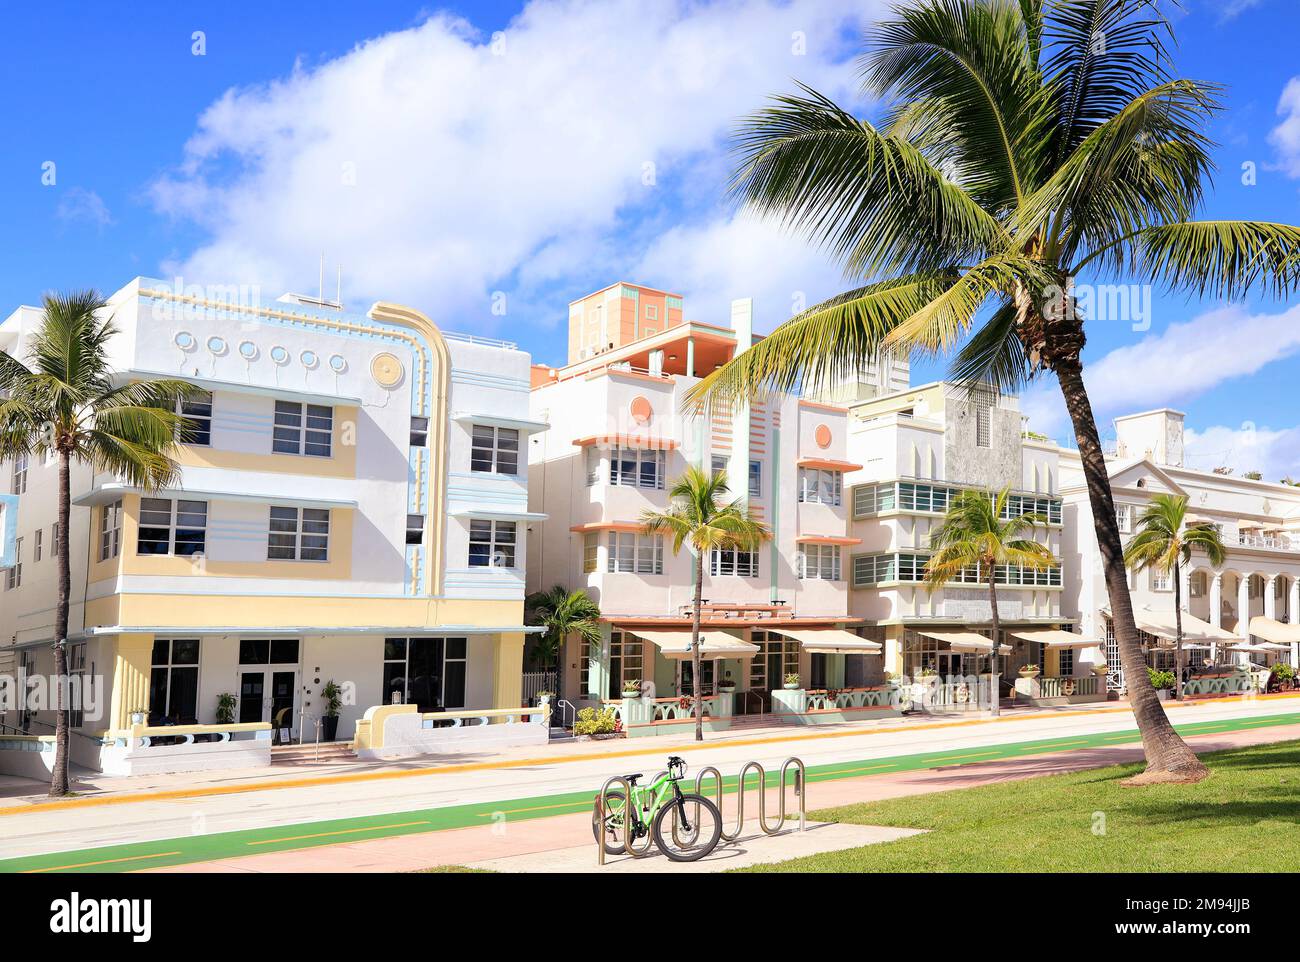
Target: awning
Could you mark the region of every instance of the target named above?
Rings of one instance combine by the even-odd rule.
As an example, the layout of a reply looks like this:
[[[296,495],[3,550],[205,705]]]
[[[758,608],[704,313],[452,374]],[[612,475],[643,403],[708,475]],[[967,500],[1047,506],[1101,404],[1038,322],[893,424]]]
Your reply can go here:
[[[1290,644],[1300,642],[1300,624],[1289,624],[1280,622],[1275,619],[1263,616],[1254,616],[1249,623],[1249,634],[1261,637],[1267,641],[1277,643],[1289,648]]]
[[[1009,631],[1013,636],[1032,642],[1037,642],[1048,648],[1056,649],[1063,648],[1097,647],[1103,645],[1102,641],[1059,629],[1033,629],[1035,630]]]
[[[1172,643],[1176,641],[1177,635],[1174,612],[1170,611],[1159,611],[1146,607],[1134,608],[1134,618],[1137,626],[1141,631]],[[1242,640],[1240,636],[1228,630],[1214,626],[1183,611],[1181,618],[1184,642],[1196,641],[1214,643],[1236,642]],[[1112,614],[1109,608],[1104,608],[1103,613],[1107,618],[1111,618]]]
[[[776,632],[800,643],[803,648],[810,653],[833,654],[862,654],[879,652],[882,648],[881,644],[861,637],[847,630],[838,628],[773,628]]]
[[[700,656],[708,658],[731,658],[748,657],[758,652],[758,646],[751,644],[721,630],[700,628]],[[657,646],[665,657],[677,659],[693,657],[690,647],[693,632],[689,629],[644,629],[630,627],[622,629]]]
[[[948,643],[952,651],[964,653],[989,653],[992,648],[991,640],[975,632],[963,631],[953,632],[917,632],[923,636]],[[1012,650],[1010,645],[1002,644],[999,649],[1000,654],[1009,654]]]
[[[1291,646],[1270,642],[1265,642],[1258,644],[1248,644],[1244,643],[1227,646],[1229,651],[1234,651],[1260,653],[1275,653],[1281,651],[1289,651]]]

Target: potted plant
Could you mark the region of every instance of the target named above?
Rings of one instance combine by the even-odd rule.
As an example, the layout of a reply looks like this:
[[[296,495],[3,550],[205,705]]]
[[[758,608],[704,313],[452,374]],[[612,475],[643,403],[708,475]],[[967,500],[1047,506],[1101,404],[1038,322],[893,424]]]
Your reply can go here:
[[[735,689],[735,683],[730,672],[727,672],[718,687],[719,692],[724,693],[734,693]]]
[[[1149,677],[1152,685],[1155,689],[1160,700],[1165,702],[1169,698],[1176,684],[1176,678],[1172,671],[1148,668]]]
[[[141,708],[135,708],[130,711],[130,718],[132,725],[141,725],[146,724],[147,714],[147,709]]]
[[[1268,686],[1271,690],[1282,691],[1288,691],[1293,688],[1296,674],[1293,667],[1284,663],[1279,662],[1270,667],[1270,682]]]
[[[637,698],[641,697],[641,683],[640,679],[627,679],[623,681],[622,692],[624,698]]]
[[[784,676],[783,687],[788,690],[794,690],[800,688],[800,675],[797,673],[789,673]]]
[[[1095,675],[1100,677],[1108,675],[1109,667],[1105,661],[1094,663],[1092,669]]]
[[[237,700],[233,693],[224,692],[218,695],[218,702],[216,710],[216,723],[221,724],[230,724],[235,723]]]
[[[1023,678],[1031,679],[1037,677],[1041,671],[1040,667],[1036,664],[1026,664],[1019,668],[1019,675]]]
[[[321,696],[326,702],[325,710],[322,719],[322,735],[325,741],[334,741],[337,735],[340,710],[342,706],[341,687],[331,678],[323,687],[321,691]]]

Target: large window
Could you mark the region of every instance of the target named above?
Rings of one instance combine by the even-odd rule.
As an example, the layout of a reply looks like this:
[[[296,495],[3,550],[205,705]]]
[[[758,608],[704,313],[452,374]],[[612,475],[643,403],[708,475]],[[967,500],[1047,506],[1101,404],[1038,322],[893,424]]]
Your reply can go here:
[[[760,648],[750,661],[749,686],[751,690],[768,691],[782,687],[785,675],[799,673],[799,654],[798,643],[774,632],[754,630],[750,640]]]
[[[15,458],[13,463],[11,493],[15,495],[23,495],[27,489],[28,466],[29,460],[27,454],[19,454]]]
[[[1119,532],[1123,534],[1131,533],[1131,529],[1133,513],[1133,506],[1129,504],[1119,503],[1115,505],[1117,524]]]
[[[12,590],[21,586],[22,580],[22,559],[23,538],[20,537],[15,539],[15,552],[14,563],[6,572],[6,590]]]
[[[328,548],[330,524],[330,513],[328,509],[320,509],[271,506],[269,515],[268,560],[328,561]]]
[[[514,429],[474,424],[472,431],[471,471],[511,475],[517,475],[519,471],[519,431]]]
[[[469,553],[468,562],[471,567],[515,568],[516,564],[516,539],[517,523],[512,521],[499,521],[475,519],[470,522]]]
[[[333,408],[328,406],[305,404],[296,402],[276,401],[273,443],[273,452],[320,457],[330,457],[332,452]]]
[[[854,556],[852,563],[852,581],[854,588],[889,582],[919,583],[925,580],[928,554],[900,552],[884,554]],[[1013,587],[1059,587],[1062,583],[1060,567],[1038,569],[1017,565],[998,565],[995,572],[996,584]],[[952,579],[953,583],[986,585],[988,580],[980,566],[971,566],[961,571]]]
[[[1151,568],[1151,590],[1158,592],[1165,592],[1172,591],[1172,581],[1170,573],[1156,568]]]
[[[86,699],[85,685],[86,681],[86,644],[84,643],[69,644],[67,648],[67,664],[69,677],[69,725],[73,728],[81,728],[84,723],[84,706]]]
[[[239,643],[239,665],[280,665],[297,664],[299,660],[299,638],[277,638],[275,639],[241,639]]]
[[[630,681],[644,682],[644,643],[634,635],[615,630],[611,632],[609,676],[607,694],[608,699],[618,699],[622,698],[623,684]]]
[[[197,711],[199,672],[199,639],[156,639],[153,646],[149,710],[150,725],[169,723],[176,724],[197,724]]]
[[[853,507],[855,519],[878,513],[897,511],[912,513],[939,514],[945,513],[955,497],[963,490],[971,490],[960,486],[914,481],[890,481],[882,483],[858,485],[853,488]],[[1062,523],[1062,502],[1057,498],[1028,494],[1012,494],[1007,497],[1001,516],[1004,521],[1027,514],[1037,514],[1045,524],[1058,525]]]
[[[610,475],[610,484],[663,489],[665,485],[665,452],[661,450],[646,450],[626,448],[616,448],[611,450]]]
[[[206,540],[207,502],[196,501],[141,498],[137,551],[140,555],[162,555],[191,556],[204,553]]]
[[[798,501],[803,502],[816,502],[837,506],[842,503],[842,473],[838,471],[808,468],[800,468],[798,476]]]
[[[598,568],[598,559],[599,537],[596,533],[586,533],[583,540],[583,573],[590,573],[596,572]]]
[[[177,413],[186,419],[178,434],[178,440],[189,444],[207,446],[211,445],[211,433],[213,402],[213,395],[208,392],[199,392],[190,398],[178,401]]]
[[[385,703],[414,703],[421,713],[464,709],[467,672],[467,639],[463,637],[443,638],[414,637],[410,638],[386,638],[384,644],[383,687]]]
[[[758,552],[732,549],[714,549],[710,555],[710,574],[714,576],[727,576],[756,577],[758,573]]]
[[[841,548],[835,545],[806,544],[800,548],[796,561],[799,578],[807,580],[826,580],[837,581],[841,579]]]
[[[608,537],[608,553],[607,570],[612,573],[617,572],[629,572],[658,575],[663,573],[663,536],[642,534],[634,532],[622,532],[610,531]]]

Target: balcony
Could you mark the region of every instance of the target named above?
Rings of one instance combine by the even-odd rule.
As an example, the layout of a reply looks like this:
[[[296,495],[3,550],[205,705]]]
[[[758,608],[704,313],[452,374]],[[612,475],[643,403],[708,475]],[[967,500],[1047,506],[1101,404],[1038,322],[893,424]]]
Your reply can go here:
[[[1300,541],[1285,534],[1260,534],[1254,533],[1248,534],[1243,532],[1238,534],[1237,544],[1242,547],[1289,551],[1300,551]]]

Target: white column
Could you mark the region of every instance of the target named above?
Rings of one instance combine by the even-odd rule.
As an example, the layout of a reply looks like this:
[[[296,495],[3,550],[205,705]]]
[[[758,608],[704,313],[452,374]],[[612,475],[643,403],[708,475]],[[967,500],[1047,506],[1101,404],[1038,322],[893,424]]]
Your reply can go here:
[[[1293,577],[1291,583],[1288,608],[1289,616],[1288,621],[1293,624],[1300,623],[1300,578]],[[1292,642],[1291,647],[1291,666],[1300,666],[1300,643]]]
[[[1177,569],[1177,576],[1180,581],[1180,602],[1183,612],[1190,613],[1191,587],[1190,589],[1191,570],[1181,565]]]
[[[1209,590],[1209,622],[1216,627],[1221,627],[1222,613],[1222,599],[1223,573],[1217,572],[1211,576]]]
[[[1274,574],[1266,579],[1264,598],[1264,616],[1272,619],[1276,619],[1276,603],[1275,592],[1278,575]]]
[[[1238,635],[1248,640],[1248,630],[1250,615],[1249,585],[1251,576],[1244,573],[1239,576],[1239,583],[1237,595],[1238,622],[1236,630]]]

